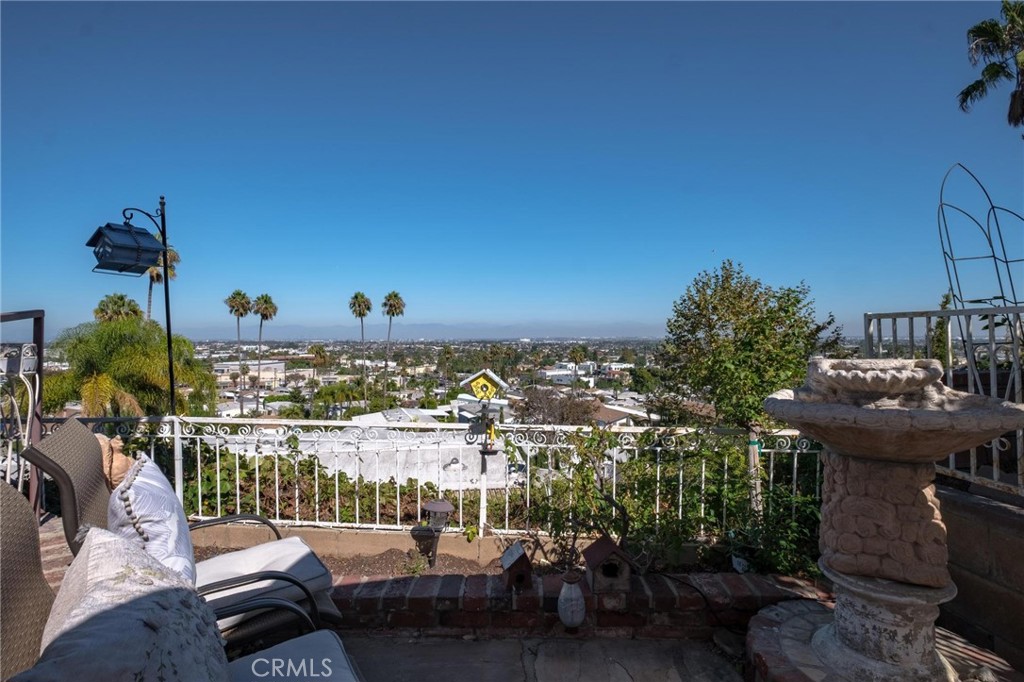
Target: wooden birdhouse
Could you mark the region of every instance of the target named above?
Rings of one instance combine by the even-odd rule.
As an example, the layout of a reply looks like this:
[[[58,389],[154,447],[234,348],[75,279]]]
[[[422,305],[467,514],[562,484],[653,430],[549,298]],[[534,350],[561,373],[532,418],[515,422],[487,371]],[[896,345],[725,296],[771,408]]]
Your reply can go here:
[[[518,541],[502,553],[501,560],[506,589],[527,589],[532,587],[532,565],[521,542]]]
[[[582,551],[587,568],[587,578],[593,593],[610,592],[628,592],[630,588],[631,572],[631,564],[627,556],[619,547],[617,543],[605,534]]]

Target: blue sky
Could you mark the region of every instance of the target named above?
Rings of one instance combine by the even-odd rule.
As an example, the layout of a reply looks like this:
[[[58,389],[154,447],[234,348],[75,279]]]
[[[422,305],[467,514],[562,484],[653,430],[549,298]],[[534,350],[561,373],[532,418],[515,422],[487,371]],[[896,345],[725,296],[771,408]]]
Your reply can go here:
[[[118,290],[146,305],[146,280],[95,274],[87,237],[129,205],[153,210],[165,193],[170,241],[183,258],[171,290],[174,331],[233,338],[235,326],[222,300],[235,288],[272,295],[280,312],[265,330],[335,327],[341,337],[359,333],[346,301],[359,289],[374,301],[372,336],[385,333],[379,305],[387,291],[399,290],[408,305],[395,333],[441,323],[470,335],[474,325],[512,324],[520,337],[583,329],[660,330],[692,277],[730,257],[770,285],[809,284],[820,315],[832,311],[851,334],[859,333],[861,313],[934,308],[947,285],[935,224],[939,185],[948,167],[959,161],[979,176],[997,202],[1024,213],[1024,142],[1005,122],[1007,86],[966,115],[958,110],[954,95],[977,76],[966,57],[966,28],[1000,13],[996,2],[946,3],[107,3],[3,2],[0,11],[2,309],[45,308],[49,332],[87,320],[100,297]],[[163,320],[162,292],[155,291],[154,318]]]

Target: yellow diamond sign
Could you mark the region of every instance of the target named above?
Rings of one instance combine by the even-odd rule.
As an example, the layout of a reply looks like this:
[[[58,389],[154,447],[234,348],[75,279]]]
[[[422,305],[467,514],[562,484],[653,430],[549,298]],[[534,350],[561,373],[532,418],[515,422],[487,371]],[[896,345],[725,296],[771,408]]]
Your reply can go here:
[[[469,383],[474,395],[481,400],[488,400],[496,396],[498,387],[491,379],[484,374],[482,374]]]

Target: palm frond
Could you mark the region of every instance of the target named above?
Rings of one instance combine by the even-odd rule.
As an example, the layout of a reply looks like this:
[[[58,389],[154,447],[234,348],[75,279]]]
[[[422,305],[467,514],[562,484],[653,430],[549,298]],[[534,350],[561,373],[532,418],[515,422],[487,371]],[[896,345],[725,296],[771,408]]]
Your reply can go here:
[[[83,381],[80,390],[80,394],[82,405],[82,412],[84,416],[89,417],[104,416],[115,395],[116,390],[112,378],[105,374],[94,374]]]
[[[1002,24],[996,19],[990,19],[981,22],[970,28],[967,33],[968,43],[968,55],[972,65],[976,65],[981,61],[1005,57],[1010,48],[1010,42]]]
[[[134,416],[140,417],[146,415],[138,401],[132,394],[122,390],[117,390],[113,397],[112,402],[116,404],[121,415]]]
[[[1014,75],[1005,62],[994,62],[985,66],[979,79],[970,84],[958,94],[958,102],[962,111],[969,112],[972,105],[984,98],[990,93],[990,89],[1003,80],[1014,80]]]

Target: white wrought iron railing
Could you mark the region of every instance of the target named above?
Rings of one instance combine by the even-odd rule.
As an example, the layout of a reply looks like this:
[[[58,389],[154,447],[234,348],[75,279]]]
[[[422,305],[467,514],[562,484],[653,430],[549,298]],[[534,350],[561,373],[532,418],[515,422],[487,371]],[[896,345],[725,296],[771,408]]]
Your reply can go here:
[[[497,454],[481,460],[479,437],[464,424],[401,423],[368,427],[353,422],[331,421],[148,417],[82,419],[98,430],[123,437],[130,452],[146,452],[165,468],[191,517],[207,518],[240,511],[258,513],[285,524],[389,530],[406,529],[420,522],[422,504],[435,496],[446,497],[456,509],[451,524],[460,529],[484,523],[492,533],[544,531],[543,502],[574,473],[572,434],[580,427],[500,425]],[[688,521],[697,537],[713,533],[749,511],[746,432],[700,432],[690,429],[659,430],[656,448],[653,431],[625,426],[611,430],[615,445],[603,454],[603,471],[616,499],[629,499],[644,506],[655,522]],[[797,496],[820,497],[820,446],[790,429],[763,437],[758,475],[767,486],[763,504],[794,504]],[[638,487],[632,475],[641,462],[649,485]],[[59,428],[60,420],[45,420],[46,432]],[[781,503],[770,493],[777,490],[787,493]]]
[[[942,361],[946,369],[946,384],[959,390],[992,396],[1011,402],[1024,403],[1022,352],[1024,305],[953,310],[916,311],[864,314],[864,355],[870,358],[935,358]],[[1024,497],[1024,429],[1002,435],[985,446],[960,453],[950,453],[948,461],[939,463],[940,473],[975,484]],[[944,343],[944,347],[934,348],[936,340]]]

